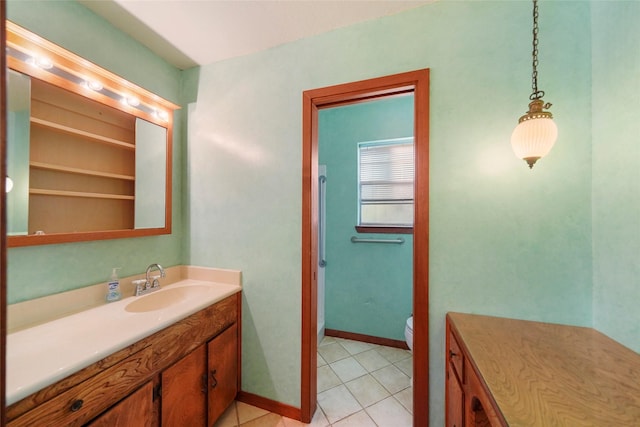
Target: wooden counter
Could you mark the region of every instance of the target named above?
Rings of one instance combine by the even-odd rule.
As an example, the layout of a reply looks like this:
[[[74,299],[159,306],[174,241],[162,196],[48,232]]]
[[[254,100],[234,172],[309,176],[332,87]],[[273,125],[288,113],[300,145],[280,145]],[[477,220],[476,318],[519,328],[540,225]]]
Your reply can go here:
[[[237,291],[115,352],[90,365],[7,406],[7,427],[37,427],[42,426],[63,427],[104,427],[212,426],[236,396],[240,383],[240,320],[242,299],[241,293]],[[157,324],[171,315],[159,310],[154,310]],[[53,351],[45,351],[33,343],[43,358],[52,357]],[[121,327],[110,334],[120,336]],[[134,316],[129,318],[131,324],[140,319]],[[159,295],[162,290],[150,295]],[[103,339],[111,338],[102,334]]]
[[[640,355],[593,329],[587,328],[450,312],[447,319],[447,426],[543,426],[631,426],[640,426]]]

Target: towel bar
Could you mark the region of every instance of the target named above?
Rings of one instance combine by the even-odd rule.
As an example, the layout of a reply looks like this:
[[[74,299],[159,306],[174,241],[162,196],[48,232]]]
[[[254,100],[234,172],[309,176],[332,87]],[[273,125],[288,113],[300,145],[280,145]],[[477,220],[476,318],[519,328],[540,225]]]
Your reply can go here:
[[[390,239],[360,238],[353,236],[350,239],[352,243],[385,243],[398,244],[402,244],[405,242],[404,238]]]

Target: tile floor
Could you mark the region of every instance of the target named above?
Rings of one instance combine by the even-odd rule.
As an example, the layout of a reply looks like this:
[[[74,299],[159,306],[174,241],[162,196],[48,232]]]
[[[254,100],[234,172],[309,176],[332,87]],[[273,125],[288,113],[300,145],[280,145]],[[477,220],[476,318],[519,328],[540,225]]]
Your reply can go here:
[[[318,407],[310,426],[315,427],[411,427],[413,410],[411,381],[412,371],[412,356],[409,351],[339,338],[325,337],[318,348]],[[308,425],[240,402],[234,402],[214,427],[299,427]]]

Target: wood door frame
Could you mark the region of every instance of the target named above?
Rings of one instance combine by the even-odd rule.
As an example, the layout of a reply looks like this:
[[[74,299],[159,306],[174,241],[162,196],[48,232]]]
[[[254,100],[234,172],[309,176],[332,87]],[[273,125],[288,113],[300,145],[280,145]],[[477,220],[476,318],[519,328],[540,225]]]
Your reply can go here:
[[[414,426],[426,426],[429,422],[429,290],[428,282],[429,213],[429,68],[404,73],[305,91],[303,93],[302,207],[302,338],[301,361],[301,420],[309,423],[317,407],[317,278],[318,200],[318,109],[360,102],[382,97],[408,93],[414,93],[415,187],[414,191],[413,306],[414,328],[413,372]]]

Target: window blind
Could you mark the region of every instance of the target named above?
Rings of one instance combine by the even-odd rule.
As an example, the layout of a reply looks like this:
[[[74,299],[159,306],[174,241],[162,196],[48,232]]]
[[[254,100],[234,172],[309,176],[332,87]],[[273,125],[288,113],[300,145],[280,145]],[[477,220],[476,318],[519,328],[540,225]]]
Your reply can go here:
[[[404,138],[399,141],[388,142],[363,143],[359,144],[359,185],[360,225],[379,224],[392,225],[413,225],[412,209],[414,193],[414,146],[412,138]],[[412,212],[409,219],[407,212]],[[387,209],[382,205],[388,205]]]

